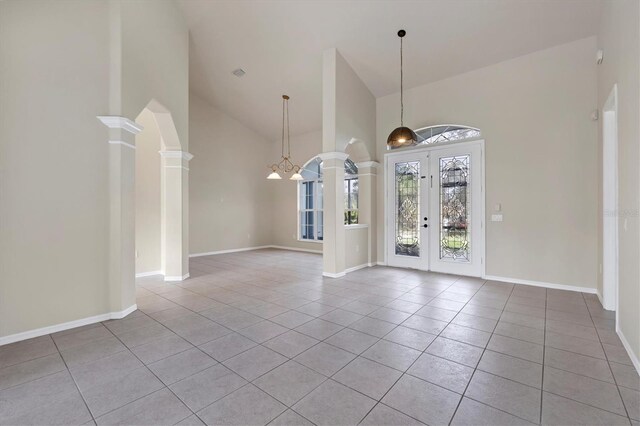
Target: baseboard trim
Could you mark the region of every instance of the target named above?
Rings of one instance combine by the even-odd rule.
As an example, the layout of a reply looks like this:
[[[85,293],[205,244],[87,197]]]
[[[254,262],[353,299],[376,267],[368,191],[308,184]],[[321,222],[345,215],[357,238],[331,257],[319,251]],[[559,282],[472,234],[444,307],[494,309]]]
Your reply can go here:
[[[124,310],[108,313],[85,318],[45,327],[1,337],[0,338],[0,346],[50,334],[87,325],[112,319],[122,319],[137,309],[137,305],[135,304]]]
[[[332,278],[337,278],[344,277],[346,274],[344,270],[343,272],[335,273],[324,272],[321,274],[325,277]]]
[[[320,254],[324,253],[323,252],[322,250],[318,250],[308,249],[293,247],[274,245],[268,246],[270,248],[285,250],[295,251],[311,253]]]
[[[597,289],[593,288],[584,287],[567,285],[536,281],[519,279],[488,275],[485,275],[483,278],[487,280],[499,281],[502,282],[523,285],[527,285],[546,288],[562,290],[582,292],[592,294],[597,294]]]
[[[616,332],[622,342],[624,347],[628,354],[638,374],[640,374],[640,361],[637,355],[633,351],[628,341],[620,329],[618,323],[616,323]]]
[[[232,253],[265,249],[271,248],[285,250],[304,252],[319,254],[322,254],[322,250],[316,250],[300,248],[283,246],[275,245],[263,245],[265,246],[260,246],[240,248],[208,252],[190,254],[188,258],[193,258],[214,255]]]
[[[347,274],[358,270],[372,266],[371,264],[367,263],[353,267],[345,269],[345,274]]]
[[[376,264],[380,266],[386,266],[386,262],[382,261],[377,261]]]
[[[264,246],[246,247],[244,248],[230,249],[215,251],[198,253],[190,254],[188,258],[193,258],[214,255],[232,253],[247,251],[257,250],[262,249],[274,247],[269,245]]]
[[[182,276],[165,276],[164,279],[165,282],[173,282],[182,281],[188,278],[189,278],[190,274],[188,273]]]
[[[163,275],[162,271],[158,270],[159,271],[152,271],[140,273],[136,273],[135,277],[138,278],[146,277],[151,276],[159,275]]]

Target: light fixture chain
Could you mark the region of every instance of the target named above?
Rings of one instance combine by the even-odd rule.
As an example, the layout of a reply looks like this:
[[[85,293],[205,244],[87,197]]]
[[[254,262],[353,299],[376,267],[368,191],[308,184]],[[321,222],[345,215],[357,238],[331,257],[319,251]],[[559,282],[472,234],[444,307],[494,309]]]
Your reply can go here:
[[[284,115],[285,111],[285,103],[286,101],[283,97],[283,103],[282,108],[283,112],[282,119],[282,130],[281,149],[281,156],[284,157],[284,145],[285,129],[284,127],[285,123],[285,119]]]
[[[401,126],[403,126],[403,112],[404,108],[403,103],[403,39],[404,38],[400,37],[401,46],[400,53],[401,71],[400,69],[401,79]]]
[[[287,141],[288,151],[288,155],[289,159],[291,157],[290,142],[290,132],[289,119],[289,115],[288,100],[286,100],[286,115],[287,135]]]

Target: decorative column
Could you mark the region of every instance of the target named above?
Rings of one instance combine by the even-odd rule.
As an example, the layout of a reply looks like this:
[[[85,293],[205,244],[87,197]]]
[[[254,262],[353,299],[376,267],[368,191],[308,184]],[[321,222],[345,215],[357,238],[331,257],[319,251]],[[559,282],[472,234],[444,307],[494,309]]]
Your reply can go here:
[[[110,193],[109,232],[110,236],[109,257],[109,287],[110,309],[113,318],[120,318],[125,316],[136,309],[135,288],[135,135],[144,128],[126,117],[116,116],[97,116],[99,120],[109,128],[109,179]]]
[[[188,163],[194,157],[190,153],[178,150],[165,150],[159,152],[161,157],[161,268],[165,277],[165,281],[180,281],[189,278],[188,240]]]
[[[323,174],[323,276],[334,278],[345,276],[345,240],[344,217],[344,162],[348,156],[342,152],[327,152],[321,154]]]
[[[368,265],[373,266],[376,261],[375,257],[376,239],[376,213],[377,205],[376,196],[377,170],[381,164],[374,161],[367,161],[365,162],[356,163],[358,170],[358,207],[359,223],[365,224],[369,225],[368,230],[369,234],[368,239],[369,243],[368,252]]]

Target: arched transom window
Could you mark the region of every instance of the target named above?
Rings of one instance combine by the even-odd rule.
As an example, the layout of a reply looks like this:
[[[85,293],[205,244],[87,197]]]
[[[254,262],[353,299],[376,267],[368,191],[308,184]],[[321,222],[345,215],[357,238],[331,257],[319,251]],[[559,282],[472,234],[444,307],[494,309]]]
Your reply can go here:
[[[431,126],[416,130],[416,134],[418,135],[418,145],[440,143],[473,139],[479,138],[482,135],[479,129],[471,127],[459,125],[450,125],[441,125]]]
[[[299,240],[323,241],[323,184],[322,161],[318,156],[308,162],[303,168],[301,172],[303,180],[299,182],[298,212],[299,222]],[[345,196],[345,224],[358,224],[358,170],[356,164],[348,158],[345,162],[345,176],[344,180]]]

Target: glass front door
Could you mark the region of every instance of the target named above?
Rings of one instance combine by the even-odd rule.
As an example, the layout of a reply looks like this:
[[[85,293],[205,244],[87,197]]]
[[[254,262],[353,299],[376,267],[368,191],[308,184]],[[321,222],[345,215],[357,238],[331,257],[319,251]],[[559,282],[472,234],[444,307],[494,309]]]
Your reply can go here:
[[[409,267],[421,269],[428,258],[428,235],[425,231],[427,223],[426,214],[428,210],[428,189],[427,185],[428,157],[426,153],[421,155],[411,154],[390,155],[387,159],[388,198],[387,203],[389,207],[388,215],[390,219],[388,229],[388,265],[393,266]]]
[[[483,275],[484,250],[482,214],[482,143],[475,142],[387,155],[387,263],[391,266],[409,267],[440,272],[474,276]]]

